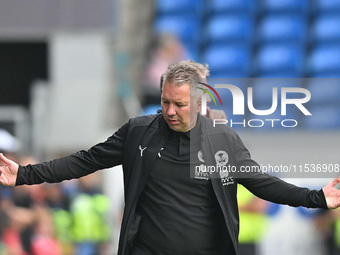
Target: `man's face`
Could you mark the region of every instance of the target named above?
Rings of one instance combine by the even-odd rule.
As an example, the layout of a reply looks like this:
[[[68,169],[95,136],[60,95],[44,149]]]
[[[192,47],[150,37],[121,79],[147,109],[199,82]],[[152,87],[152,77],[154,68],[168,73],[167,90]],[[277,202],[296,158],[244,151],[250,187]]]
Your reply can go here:
[[[197,114],[199,111],[199,101],[198,101],[190,105],[190,85],[188,84],[178,85],[180,86],[170,84],[167,81],[164,85],[161,99],[162,111],[164,118],[171,129],[178,132],[186,132],[195,126],[197,118]]]

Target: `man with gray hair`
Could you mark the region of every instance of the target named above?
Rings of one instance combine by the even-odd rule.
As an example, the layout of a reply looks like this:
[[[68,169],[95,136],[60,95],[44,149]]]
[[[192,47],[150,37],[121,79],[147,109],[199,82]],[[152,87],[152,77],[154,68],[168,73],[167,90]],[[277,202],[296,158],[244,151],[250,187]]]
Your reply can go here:
[[[203,64],[188,60],[184,61],[181,61],[182,64],[187,64],[191,65],[199,70],[202,80],[203,78],[203,83],[208,83],[207,78],[210,74],[209,67],[207,64]],[[219,119],[219,120],[223,119],[227,120],[226,113],[222,110],[210,109],[210,107],[206,107],[206,112],[205,117],[212,119]],[[166,73],[163,73],[160,80],[160,90],[162,93],[165,80]],[[201,98],[202,102],[205,101],[204,103],[210,103],[211,101],[211,97],[206,94]]]
[[[213,126],[213,121],[199,114],[201,96],[195,87],[203,80],[198,68],[186,63],[181,62],[169,66],[166,72],[161,101],[162,105],[162,114],[143,116],[131,119],[103,143],[99,143],[86,151],[82,150],[66,157],[34,165],[20,166],[0,154],[0,182],[5,185],[37,184],[44,182],[56,182],[84,176],[98,170],[123,164],[125,192],[125,205],[120,237],[118,255],[140,255],[145,254],[168,255],[193,254],[197,255],[238,254],[238,208],[236,196],[238,182],[259,197],[276,203],[317,208],[337,208],[340,204],[340,191],[334,187],[340,182],[339,177],[320,190],[311,190],[289,184],[275,177],[256,171],[242,175],[232,172],[204,171],[204,169],[215,169],[219,167],[241,169],[242,167],[259,168],[258,164],[253,160],[236,132],[226,125]]]
[[[198,87],[202,87],[203,80],[198,69],[194,66],[185,62],[179,62],[181,63],[170,65],[165,74],[165,82],[162,91],[161,102],[163,115],[165,120],[171,129],[180,132],[186,132],[193,128],[196,124],[197,116],[201,106],[202,90],[196,88]]]

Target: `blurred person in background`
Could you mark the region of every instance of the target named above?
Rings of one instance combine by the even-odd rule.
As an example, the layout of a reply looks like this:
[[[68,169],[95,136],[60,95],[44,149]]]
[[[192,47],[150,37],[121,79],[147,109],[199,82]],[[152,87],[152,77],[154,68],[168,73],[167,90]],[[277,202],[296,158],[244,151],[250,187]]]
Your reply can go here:
[[[42,201],[44,194],[43,186],[39,187],[33,186],[24,186],[18,187],[13,190],[12,200],[14,204],[14,211],[20,213],[16,220],[19,221],[24,221],[21,223],[22,227],[20,232],[21,242],[25,251],[30,254],[32,253],[32,238],[34,234],[34,223],[35,208],[38,203]],[[32,157],[28,155],[21,155],[17,157],[19,162],[24,165],[37,163],[37,161]],[[35,195],[35,197],[32,196]]]
[[[63,255],[73,255],[74,253],[73,241],[72,240],[71,235],[72,217],[69,208],[71,200],[64,191],[63,186],[59,183],[49,185],[34,185],[37,186],[44,186],[46,195],[45,202],[49,209],[54,225],[56,238],[60,244]]]
[[[184,47],[174,34],[160,34],[156,35],[155,44],[156,44],[152,49],[149,63],[146,68],[145,72],[145,76],[144,95],[143,105],[159,104],[160,93],[159,92],[159,80],[162,74],[164,73],[168,66],[170,64],[187,59],[187,55],[186,51]]]
[[[110,231],[108,221],[108,217],[110,205],[109,199],[102,192],[99,179],[97,174],[92,174],[79,179],[78,186],[79,193],[73,198],[70,204],[71,226],[71,236],[76,245],[75,250],[75,254],[80,255],[84,255],[105,254],[106,249],[106,245],[110,237]]]
[[[34,213],[35,218],[34,223],[34,233],[32,239],[31,245],[32,255],[63,255],[61,246],[57,240],[55,236],[55,229],[53,219],[51,214],[48,208],[40,206],[35,207],[35,215]]]
[[[204,162],[206,166],[230,165],[239,169],[248,166],[259,170],[259,165],[251,159],[250,154],[235,131],[225,125],[213,128],[213,122],[199,114],[203,94],[196,88],[203,80],[198,69],[191,65],[182,62],[168,66],[162,94],[162,114],[143,116],[131,119],[103,143],[98,144],[87,151],[81,151],[66,157],[34,165],[22,166],[0,154],[0,183],[11,186],[26,184],[36,184],[44,182],[58,182],[69,179],[82,177],[100,169],[122,164],[124,173],[125,204],[118,255],[163,254],[238,254],[238,226],[237,183],[241,184],[259,197],[277,203],[298,206],[326,208],[336,208],[340,206],[340,191],[334,187],[340,182],[340,177],[334,180],[318,191],[301,188],[259,171],[247,172],[245,176],[234,176],[221,172],[207,173],[190,178],[191,168]],[[192,158],[196,162],[190,162]]]
[[[31,243],[34,230],[34,220],[31,216],[35,213],[34,211],[36,203],[32,196],[32,191],[38,189],[41,191],[42,187],[37,188],[34,186],[23,186],[13,189],[12,201],[13,201],[15,207],[15,211],[20,211],[23,217],[17,217],[17,221],[26,219],[25,214],[29,215],[30,220],[26,222],[22,222],[22,228],[20,232],[21,241],[24,249],[27,253],[31,254]],[[34,158],[27,155],[17,156],[19,164],[25,165],[37,163]],[[45,192],[41,192],[41,197]],[[34,193],[37,195],[37,192]]]
[[[255,196],[244,187],[238,184],[237,197],[239,208],[240,227],[239,234],[239,243],[240,255],[258,255],[258,245],[266,230],[267,220],[266,212],[267,206],[267,202]]]
[[[21,241],[24,249],[27,253],[31,253],[31,240],[33,233],[33,220],[32,216],[34,213],[34,204],[30,192],[30,186],[22,186],[14,189],[12,199],[14,207],[12,209],[15,214],[11,212],[11,216],[18,214],[15,218],[15,221],[21,225],[20,232]]]
[[[319,232],[320,232],[326,247],[326,254],[329,255],[336,255],[340,254],[340,209],[329,211],[324,211],[319,214],[315,217],[314,222]]]
[[[8,254],[8,250],[2,238],[3,237],[3,233],[6,229],[8,225],[8,222],[9,220],[7,215],[3,209],[2,200],[2,196],[0,196],[0,231],[0,255],[6,255]]]
[[[334,238],[332,238],[334,245],[333,251],[330,252],[330,255],[340,254],[340,210],[335,210],[330,212],[331,215],[330,215],[329,219],[333,219],[332,225],[332,229],[333,235],[330,235]]]
[[[31,226],[33,222],[34,217],[32,211],[24,208],[17,207],[13,204],[11,200],[4,204],[2,200],[2,211],[8,216],[4,218],[6,221],[5,226],[2,233],[2,241],[5,245],[9,253],[15,255],[25,255],[30,254],[31,250],[29,249],[32,247],[27,247],[27,245],[30,246],[30,241],[29,244],[24,242],[28,240],[23,240],[23,235],[26,239],[26,233],[27,226]]]

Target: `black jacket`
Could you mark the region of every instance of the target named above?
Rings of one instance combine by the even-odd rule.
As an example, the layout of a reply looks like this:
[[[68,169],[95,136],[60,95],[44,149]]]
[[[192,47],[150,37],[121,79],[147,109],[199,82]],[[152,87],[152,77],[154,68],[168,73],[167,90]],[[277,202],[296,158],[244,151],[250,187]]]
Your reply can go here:
[[[161,114],[138,117],[132,119],[105,141],[94,146],[87,151],[81,151],[69,156],[44,163],[19,167],[16,185],[29,184],[35,184],[45,182],[58,182],[87,175],[98,170],[121,164],[123,165],[125,198],[125,207],[120,236],[118,255],[128,255],[132,247],[141,218],[135,212],[138,199],[143,189],[155,159],[158,153],[164,145],[169,135],[168,127]],[[237,183],[242,184],[258,197],[272,202],[294,206],[303,206],[311,208],[327,208],[323,191],[310,190],[306,188],[300,188],[269,175],[256,172],[240,176],[238,173],[230,173],[226,175],[212,174],[211,180],[216,197],[221,207],[234,249],[228,254],[238,254],[238,243],[239,221],[237,199]],[[216,156],[221,151],[228,156],[228,165],[233,166],[238,169],[242,166],[258,166],[256,162],[251,159],[248,151],[235,131],[225,125],[218,125],[214,128],[212,121],[199,115],[201,126],[202,140],[201,147],[206,166],[216,166],[217,160]],[[141,155],[140,145],[142,149],[147,147]]]

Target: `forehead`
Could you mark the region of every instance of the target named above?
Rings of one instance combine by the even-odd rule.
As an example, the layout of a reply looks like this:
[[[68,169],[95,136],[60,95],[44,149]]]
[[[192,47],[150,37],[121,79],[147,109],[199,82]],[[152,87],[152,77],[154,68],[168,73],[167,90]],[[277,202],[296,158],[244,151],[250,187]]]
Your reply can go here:
[[[170,99],[179,100],[183,99],[190,98],[190,84],[186,83],[179,85],[167,82],[164,85],[162,96],[163,98]]]

